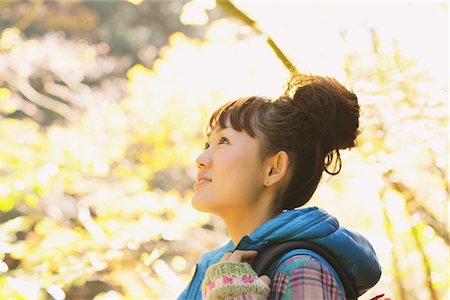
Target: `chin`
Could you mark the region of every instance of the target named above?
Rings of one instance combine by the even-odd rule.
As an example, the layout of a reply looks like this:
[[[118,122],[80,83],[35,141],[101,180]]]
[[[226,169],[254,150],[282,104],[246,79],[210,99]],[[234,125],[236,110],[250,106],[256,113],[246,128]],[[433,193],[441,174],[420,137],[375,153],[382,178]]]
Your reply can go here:
[[[198,194],[194,194],[193,199],[192,197],[191,203],[193,208],[198,211],[205,212],[204,209],[204,204],[202,200],[196,195]]]
[[[212,213],[212,210],[210,206],[211,202],[211,201],[207,199],[203,199],[199,197],[195,194],[191,201],[192,207],[196,210],[202,212],[208,213]]]

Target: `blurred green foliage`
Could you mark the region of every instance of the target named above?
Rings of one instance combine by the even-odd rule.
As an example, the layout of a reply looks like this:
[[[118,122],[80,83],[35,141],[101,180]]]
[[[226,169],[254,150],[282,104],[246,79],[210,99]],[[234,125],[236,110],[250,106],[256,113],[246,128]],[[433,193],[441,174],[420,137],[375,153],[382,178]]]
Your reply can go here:
[[[0,299],[144,299],[175,298],[191,277],[195,263],[203,252],[218,246],[227,239],[223,224],[214,217],[194,211],[190,205],[195,174],[195,160],[204,142],[203,131],[210,113],[224,101],[250,94],[273,96],[281,94],[289,74],[267,43],[267,33],[301,70],[304,63],[314,72],[335,76],[356,90],[361,106],[361,133],[357,148],[342,154],[344,166],[338,180],[325,178],[310,204],[323,207],[338,217],[342,223],[365,234],[373,243],[383,266],[382,280],[366,297],[383,292],[394,299],[440,299],[448,297],[448,104],[447,73],[437,72],[439,65],[428,60],[431,50],[420,53],[411,50],[404,32],[388,21],[389,15],[381,22],[376,17],[385,12],[359,7],[366,19],[342,22],[343,6],[336,8],[302,4],[281,5],[238,3],[241,12],[258,22],[243,24],[240,14],[229,16],[212,2],[151,1],[109,2],[96,1],[74,2],[21,1],[0,3],[0,115],[1,194],[0,209]],[[406,30],[415,30],[416,12],[435,19],[426,26],[436,29],[447,14],[448,6],[435,4],[404,8]],[[427,40],[429,47],[441,42],[444,36],[438,34],[435,40]],[[293,39],[288,29],[293,30],[301,39]],[[439,51],[434,59],[446,60]],[[387,22],[393,32],[384,30]],[[415,39],[427,37],[416,33]]]

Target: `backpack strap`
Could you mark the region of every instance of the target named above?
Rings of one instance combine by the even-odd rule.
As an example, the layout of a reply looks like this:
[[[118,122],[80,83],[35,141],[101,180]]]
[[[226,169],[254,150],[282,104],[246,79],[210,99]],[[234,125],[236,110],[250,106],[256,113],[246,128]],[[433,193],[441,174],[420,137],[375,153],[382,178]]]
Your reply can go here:
[[[358,294],[347,276],[344,272],[342,267],[331,253],[315,243],[307,241],[290,241],[288,242],[271,244],[259,250],[257,255],[252,264],[252,266],[256,273],[260,276],[279,258],[284,254],[292,250],[299,249],[306,249],[316,253],[328,262],[336,272],[344,287],[347,300],[348,299],[357,299]]]

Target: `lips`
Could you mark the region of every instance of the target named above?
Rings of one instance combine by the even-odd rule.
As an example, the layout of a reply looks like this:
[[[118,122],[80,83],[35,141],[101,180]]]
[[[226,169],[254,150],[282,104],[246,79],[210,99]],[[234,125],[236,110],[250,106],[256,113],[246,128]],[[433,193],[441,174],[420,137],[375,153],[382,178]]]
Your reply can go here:
[[[212,180],[204,178],[202,178],[197,181],[199,182],[211,182]]]
[[[199,186],[206,184],[212,181],[213,180],[209,177],[203,174],[199,174],[197,177],[197,181],[194,185],[194,189],[196,190]]]
[[[201,174],[200,173],[197,177],[197,182],[211,182],[212,180],[211,178],[205,175]]]

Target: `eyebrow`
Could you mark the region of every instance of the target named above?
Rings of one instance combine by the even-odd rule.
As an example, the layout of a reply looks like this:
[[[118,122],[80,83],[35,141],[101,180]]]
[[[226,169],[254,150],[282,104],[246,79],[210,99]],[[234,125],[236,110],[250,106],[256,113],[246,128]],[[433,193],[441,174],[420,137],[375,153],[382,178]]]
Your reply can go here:
[[[220,132],[224,130],[225,129],[230,128],[230,126],[226,126],[223,128],[219,126],[219,129],[215,129],[214,131]],[[207,137],[208,139],[211,134],[212,132],[211,130],[208,134],[207,132]]]

